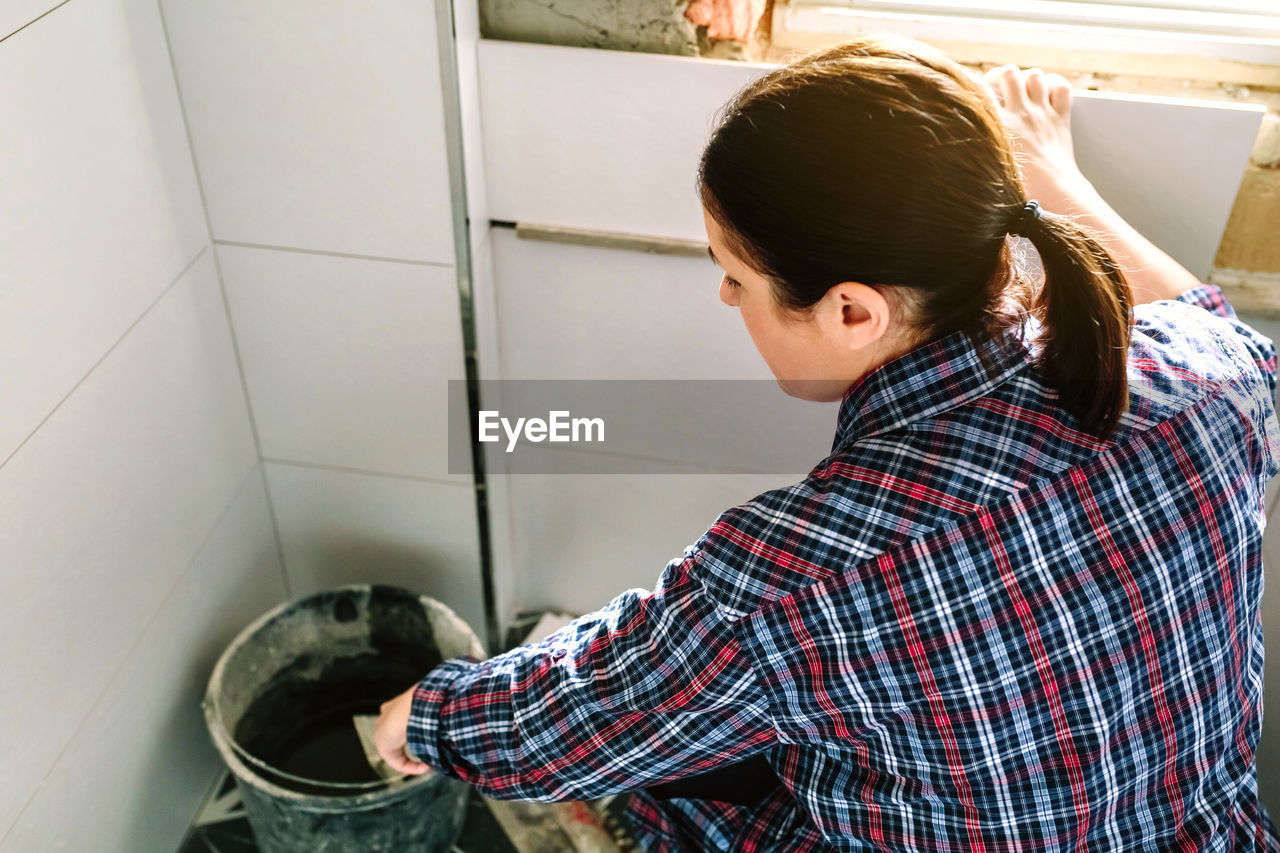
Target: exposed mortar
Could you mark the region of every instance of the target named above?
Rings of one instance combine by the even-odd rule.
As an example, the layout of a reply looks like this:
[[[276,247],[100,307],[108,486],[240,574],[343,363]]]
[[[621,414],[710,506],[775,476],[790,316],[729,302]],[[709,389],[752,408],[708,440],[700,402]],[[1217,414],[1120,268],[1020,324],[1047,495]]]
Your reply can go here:
[[[481,34],[487,38],[551,44],[726,59],[761,60],[767,49],[772,0],[479,0]]]

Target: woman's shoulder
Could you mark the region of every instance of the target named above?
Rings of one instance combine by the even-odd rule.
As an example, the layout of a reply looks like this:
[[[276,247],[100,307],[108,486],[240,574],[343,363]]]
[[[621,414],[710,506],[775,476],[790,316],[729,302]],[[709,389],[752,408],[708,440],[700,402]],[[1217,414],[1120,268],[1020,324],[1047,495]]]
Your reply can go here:
[[[1273,341],[1240,319],[1220,289],[1212,284],[1202,284],[1173,298],[1134,306],[1129,363],[1131,393],[1150,397],[1164,408],[1184,409],[1226,383],[1231,383],[1269,398],[1275,394],[1276,352]]]

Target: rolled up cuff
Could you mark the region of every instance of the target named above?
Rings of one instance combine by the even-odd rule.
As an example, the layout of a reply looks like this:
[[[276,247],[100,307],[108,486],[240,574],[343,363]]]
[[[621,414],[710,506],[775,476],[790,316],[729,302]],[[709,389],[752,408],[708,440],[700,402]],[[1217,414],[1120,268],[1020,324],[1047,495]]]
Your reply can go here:
[[[449,756],[442,750],[440,740],[441,718],[444,706],[449,699],[454,682],[479,664],[472,656],[445,661],[433,669],[416,685],[412,697],[411,710],[406,735],[408,749],[416,757],[430,766],[447,774],[453,775]]]

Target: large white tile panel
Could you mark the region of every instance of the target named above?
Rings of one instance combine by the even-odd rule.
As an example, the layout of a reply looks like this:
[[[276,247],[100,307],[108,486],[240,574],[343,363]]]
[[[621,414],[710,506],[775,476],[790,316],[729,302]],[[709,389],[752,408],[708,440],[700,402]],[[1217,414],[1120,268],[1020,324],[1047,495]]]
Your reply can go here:
[[[186,570],[150,624],[0,848],[3,853],[58,850],[127,853],[176,850],[220,764],[206,728],[200,705],[211,670],[223,649],[245,625],[284,599],[285,591],[261,473],[255,468],[191,565]]]
[[[697,165],[719,109],[738,88],[773,66],[595,49],[481,40],[479,44],[479,84],[489,214],[494,219],[705,240],[700,203],[694,190]],[[1078,90],[1072,120],[1075,149],[1083,169],[1122,216],[1197,275],[1207,275],[1263,115],[1263,106],[1105,94]]]
[[[760,64],[485,40],[478,44],[480,106],[489,212],[492,218],[689,239],[706,239],[694,181],[698,160],[720,106],[739,88],[773,67]]]
[[[421,481],[266,462],[270,492],[277,519],[291,591],[297,596],[348,583],[377,583],[393,585],[436,598],[455,610],[483,640],[485,629],[474,491],[471,485]]]
[[[492,237],[496,321],[503,379],[769,379],[773,376],[755,348],[737,310],[722,303],[717,295],[721,275],[710,259],[675,257],[626,250],[562,244],[516,237],[513,228],[493,228]]]
[[[218,239],[447,263],[455,262],[434,4],[409,0],[375,0],[371,2],[259,0],[163,0],[163,9],[207,201],[213,234]]]
[[[264,457],[405,475],[447,477],[447,381],[465,379],[456,274],[453,268],[220,245],[217,249]]]
[[[799,478],[752,475],[567,475],[510,475],[506,480],[512,531],[516,605],[528,609],[552,608],[577,613],[594,611],[628,588],[653,588],[666,564],[704,533],[723,511],[747,501],[768,490],[795,483]]]
[[[0,647],[6,650],[5,666],[0,667],[0,730],[10,733],[0,775],[0,828],[10,824],[162,600],[257,461],[211,254],[205,254],[182,281],[175,285],[0,472],[0,554],[7,594],[0,599]]]
[[[1266,108],[1259,104],[1239,104],[1123,95],[1074,90],[1071,126],[1076,156],[1081,169],[1107,201],[1130,224],[1202,280],[1208,277]]]
[[[0,409],[0,461],[6,457],[193,259],[208,237],[158,9],[152,0],[103,0],[68,4],[4,41],[0,48],[0,132],[2,204],[0,214],[0,336],[5,345],[0,370],[5,403]]]

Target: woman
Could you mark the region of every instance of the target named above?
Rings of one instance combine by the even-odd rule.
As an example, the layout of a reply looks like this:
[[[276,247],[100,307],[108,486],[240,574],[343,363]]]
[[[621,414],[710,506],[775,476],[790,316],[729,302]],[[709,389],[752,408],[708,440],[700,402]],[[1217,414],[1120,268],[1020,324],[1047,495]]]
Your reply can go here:
[[[841,402],[833,451],[804,481],[727,511],[663,573],[654,592],[630,591],[544,640],[483,662],[449,661],[384,707],[377,738],[386,760],[410,774],[434,766],[497,797],[559,801],[626,792],[626,814],[649,850],[839,850],[1280,849],[1256,790],[1254,759],[1261,719],[1260,539],[1264,483],[1276,472],[1275,352],[1271,342],[1237,320],[1226,302],[1120,220],[1076,169],[1069,135],[1070,90],[1063,78],[1006,66],[978,79],[928,47],[908,40],[864,38],[807,56],[752,83],[730,103],[703,154],[699,180],[712,256],[724,270],[720,298],[739,309],[755,344],[788,394]],[[1013,263],[1008,232],[1028,238],[1042,261],[1044,281],[1036,284]]]

